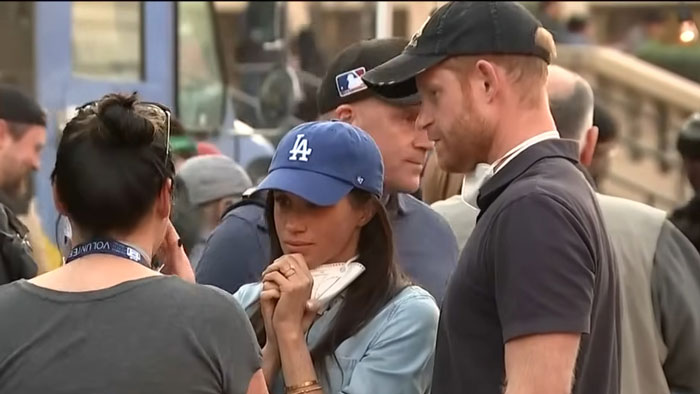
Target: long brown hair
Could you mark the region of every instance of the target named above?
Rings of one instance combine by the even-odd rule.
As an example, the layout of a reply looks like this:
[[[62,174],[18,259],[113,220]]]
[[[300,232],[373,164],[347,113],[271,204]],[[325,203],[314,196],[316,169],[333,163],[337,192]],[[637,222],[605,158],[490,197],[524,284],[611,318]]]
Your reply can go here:
[[[344,301],[329,330],[324,333],[320,341],[311,351],[311,356],[315,365],[325,371],[323,367],[327,357],[332,356],[340,344],[357,333],[393,298],[409,283],[394,261],[393,235],[386,210],[379,200],[369,193],[359,189],[355,189],[349,193],[350,202],[356,207],[369,203],[375,204],[377,214],[361,229],[358,247],[359,261],[366,267],[365,272],[347,287]],[[274,192],[270,192],[267,197],[266,210],[266,217],[271,243],[271,262],[283,255],[274,220]],[[261,346],[265,344],[265,331],[259,311],[251,319]]]

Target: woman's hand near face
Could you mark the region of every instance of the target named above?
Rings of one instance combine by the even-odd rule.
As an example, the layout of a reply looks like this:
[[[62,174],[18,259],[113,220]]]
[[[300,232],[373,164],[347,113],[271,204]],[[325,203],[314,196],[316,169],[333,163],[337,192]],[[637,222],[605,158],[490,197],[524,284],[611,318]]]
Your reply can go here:
[[[265,347],[271,350],[278,350],[277,341],[272,322],[273,313],[281,295],[279,287],[275,282],[269,281],[263,281],[263,288],[260,300],[261,312],[263,319],[266,336],[266,340]]]
[[[280,361],[285,381],[293,385],[317,379],[314,368],[304,334],[311,324],[316,313],[314,303],[309,303],[313,285],[313,278],[302,255],[298,254],[284,255],[268,267],[263,274],[263,283],[272,283],[279,288],[280,295],[272,315],[272,324],[278,343]]]
[[[189,260],[180,242],[180,238],[172,223],[169,220],[164,241],[156,254],[162,258],[164,262],[164,266],[162,270],[163,274],[170,274],[178,276],[183,279],[195,284],[195,275]]]
[[[313,285],[313,280],[302,254],[283,255],[267,268],[263,274],[263,282],[272,282],[279,287],[280,297],[274,309],[272,324],[279,340],[284,336],[292,336],[297,337],[302,336],[310,324],[310,313],[315,313],[312,308],[308,307]]]
[[[276,334],[272,323],[272,319],[275,308],[280,296],[280,291],[278,286],[274,282],[268,281],[264,281],[260,301],[261,312],[263,320],[266,336],[266,341],[262,351],[263,364],[262,367],[265,378],[269,386],[273,386],[280,368],[280,361],[279,346],[277,342]]]

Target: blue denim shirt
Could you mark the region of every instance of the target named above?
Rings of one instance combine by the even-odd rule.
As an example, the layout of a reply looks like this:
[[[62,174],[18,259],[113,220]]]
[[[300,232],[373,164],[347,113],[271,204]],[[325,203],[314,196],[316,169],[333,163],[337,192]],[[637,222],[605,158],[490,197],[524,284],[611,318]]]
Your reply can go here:
[[[429,394],[433,368],[433,362],[439,311],[434,299],[429,293],[417,286],[409,286],[403,290],[393,299],[364,327],[355,335],[344,341],[335,351],[337,362],[330,356],[326,363],[328,379],[316,368],[319,381],[327,394],[364,394],[371,393],[394,394]],[[308,348],[313,348],[332,323],[342,304],[342,295],[335,299],[330,307],[312,326],[307,337]],[[243,285],[234,296],[250,316],[257,308],[261,290],[261,283]],[[281,375],[271,393],[284,394],[284,385]]]

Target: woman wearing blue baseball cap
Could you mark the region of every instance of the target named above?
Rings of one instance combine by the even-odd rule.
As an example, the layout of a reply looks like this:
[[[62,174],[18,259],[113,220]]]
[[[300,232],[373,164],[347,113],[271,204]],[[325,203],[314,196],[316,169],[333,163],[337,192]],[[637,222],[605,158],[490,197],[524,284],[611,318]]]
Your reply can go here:
[[[235,295],[250,317],[263,350],[263,369],[272,393],[428,393],[430,385],[438,317],[438,309],[433,298],[425,290],[410,284],[395,264],[391,228],[382,203],[383,167],[380,152],[371,137],[363,131],[346,123],[333,121],[302,124],[291,131],[282,139],[273,158],[267,178],[260,184],[259,189],[269,190],[267,210],[273,261],[263,273],[262,282],[243,286]]]

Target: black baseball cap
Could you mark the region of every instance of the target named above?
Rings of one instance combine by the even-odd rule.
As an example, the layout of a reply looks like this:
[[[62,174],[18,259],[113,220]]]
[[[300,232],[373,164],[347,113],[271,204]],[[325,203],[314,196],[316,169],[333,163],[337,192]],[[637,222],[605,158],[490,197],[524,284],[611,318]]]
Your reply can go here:
[[[467,2],[455,1],[442,6],[429,17],[400,55],[364,75],[365,82],[376,85],[396,84],[414,77],[429,68],[452,56],[500,54],[536,56],[549,63],[554,55],[546,48],[538,44],[536,39],[539,29],[545,30],[539,21],[523,6],[516,2]]]
[[[420,97],[417,91],[414,79],[408,78],[401,83],[393,84],[383,84],[379,86],[363,81],[362,77],[370,70],[401,54],[409,41],[403,38],[387,38],[381,39],[364,40],[351,45],[338,54],[330,65],[317,91],[317,104],[319,112],[323,114],[331,111],[340,105],[357,101],[371,96],[376,97],[395,105],[407,105],[420,103]]]
[[[0,119],[10,122],[42,126],[46,126],[46,117],[44,112],[36,101],[29,96],[13,86],[7,85],[0,85]]]

